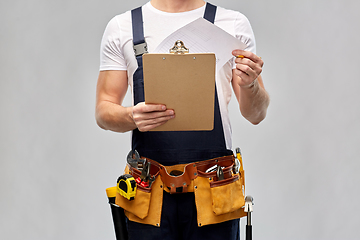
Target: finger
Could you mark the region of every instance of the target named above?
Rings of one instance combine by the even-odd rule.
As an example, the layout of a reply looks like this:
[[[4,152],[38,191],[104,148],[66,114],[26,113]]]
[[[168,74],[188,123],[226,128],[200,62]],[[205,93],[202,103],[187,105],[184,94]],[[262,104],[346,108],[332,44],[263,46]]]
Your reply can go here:
[[[150,124],[153,124],[159,121],[162,121],[163,118],[170,118],[174,116],[174,111],[172,110],[168,110],[164,112],[148,112],[150,113],[143,112],[137,113],[133,113],[133,119],[136,125],[139,126]]]
[[[247,60],[251,62],[240,63],[236,64],[236,69],[237,69],[246,73],[250,76],[254,76],[256,77],[261,74],[262,70],[262,66],[261,68],[258,64],[255,64],[249,60]]]
[[[159,123],[151,125],[148,125],[142,128],[138,127],[138,130],[141,132],[146,132],[157,127],[162,125],[163,124],[167,122],[162,122],[164,123]]]
[[[236,66],[235,73],[241,77],[242,78],[244,77],[243,73],[244,74],[248,77],[250,77],[252,79],[256,78],[258,74],[257,73],[257,72],[248,65],[242,64],[237,64]]]
[[[257,63],[261,66],[263,66],[264,62],[263,61],[260,57],[253,53],[249,51],[246,51],[238,49],[236,50],[235,50],[231,53],[236,57],[241,59],[247,58],[251,60],[256,63]]]
[[[159,112],[153,112],[138,114],[143,117],[144,120],[149,120],[162,118],[163,117],[174,116],[174,110],[165,110],[167,111]]]
[[[235,72],[235,73],[240,79],[239,85],[247,85],[251,83],[253,78],[251,77],[247,74],[241,71],[236,69]]]
[[[252,69],[256,71],[261,69],[262,68],[258,64],[247,58],[236,58],[235,61],[236,64],[246,65],[248,66]]]
[[[163,117],[154,119],[147,120],[138,125],[139,132],[140,131],[145,132],[164,124],[165,123],[169,120],[175,117],[173,116],[167,116]]]
[[[155,104],[145,104],[144,109],[143,108],[144,112],[159,112],[164,111],[166,110],[166,106],[165,105]]]
[[[142,103],[138,103],[133,109],[133,112],[136,113],[140,113],[145,112],[143,113],[155,112],[164,111],[166,110],[166,106],[161,104],[145,104],[145,102],[140,102]]]
[[[170,116],[165,116],[157,118],[151,119],[147,119],[142,122],[143,127],[144,126],[149,125],[156,125],[156,124],[165,122],[175,117],[172,115]]]
[[[257,80],[257,78],[253,79],[255,78],[251,77],[245,73],[241,72],[242,71],[235,70],[235,74],[239,77],[239,79],[237,83],[240,87],[249,88],[250,88],[256,84]]]

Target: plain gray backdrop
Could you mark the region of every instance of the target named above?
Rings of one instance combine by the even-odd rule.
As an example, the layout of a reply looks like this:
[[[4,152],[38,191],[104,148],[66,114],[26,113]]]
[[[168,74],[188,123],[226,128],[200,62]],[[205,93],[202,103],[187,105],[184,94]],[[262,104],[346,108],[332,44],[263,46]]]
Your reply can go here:
[[[105,189],[112,186],[123,169],[126,155],[130,148],[130,134],[120,134],[102,130],[96,125],[94,114],[96,81],[98,74],[100,41],[107,22],[115,15],[145,3],[146,0],[123,1],[103,0],[56,1],[48,0],[15,0],[0,2],[0,77],[0,238],[19,240],[79,240],[115,239],[111,216]],[[304,0],[300,1],[270,0],[237,1],[233,0],[213,0],[212,3],[244,13],[250,19],[257,41],[257,53],[265,61],[263,76],[266,88],[272,98],[267,117],[259,126],[253,126],[242,118],[234,98],[230,105],[234,147],[241,146],[246,172],[246,193],[254,197],[253,240],[358,239],[360,235],[359,223],[360,143],[359,58],[360,2],[356,0]],[[241,228],[243,238],[245,221],[242,219]],[[130,105],[128,96],[124,103]]]

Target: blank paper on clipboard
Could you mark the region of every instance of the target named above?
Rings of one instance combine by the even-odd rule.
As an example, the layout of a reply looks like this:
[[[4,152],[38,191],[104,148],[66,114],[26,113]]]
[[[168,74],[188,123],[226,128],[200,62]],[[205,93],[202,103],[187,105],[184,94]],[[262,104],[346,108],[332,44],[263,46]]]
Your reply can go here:
[[[208,131],[213,129],[214,123],[215,82],[215,54],[211,53],[181,54],[165,54],[157,53],[155,54],[143,54],[143,61],[144,85],[145,102],[149,104],[165,104],[168,109],[174,109],[175,113],[175,118],[152,130],[153,131]]]

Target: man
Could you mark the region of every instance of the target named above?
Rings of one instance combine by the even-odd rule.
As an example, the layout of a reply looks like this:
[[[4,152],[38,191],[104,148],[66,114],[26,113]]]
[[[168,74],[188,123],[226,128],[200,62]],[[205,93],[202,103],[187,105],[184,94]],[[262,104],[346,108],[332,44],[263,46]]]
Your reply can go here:
[[[133,131],[132,142],[132,148],[137,150],[141,156],[154,160],[165,166],[197,162],[232,154],[231,149],[231,132],[227,106],[230,99],[232,87],[240,107],[241,114],[253,124],[259,124],[265,117],[270,98],[264,88],[261,74],[263,63],[262,59],[255,54],[255,41],[251,27],[245,16],[237,12],[211,6],[202,0],[152,0],[136,11],[129,12],[116,16],[109,22],[103,37],[101,47],[101,64],[97,87],[96,118],[98,125],[103,129],[118,132]],[[141,55],[135,56],[133,47],[136,43],[132,27],[143,30],[142,36],[147,45],[147,49],[150,54],[163,39],[179,28],[203,16],[208,20],[243,41],[248,47],[244,50],[235,49],[232,53],[234,57],[216,74],[216,89],[214,127],[213,131],[185,132],[148,132],[153,129],[176,117],[176,110],[168,109],[162,104],[145,104],[143,94]],[[160,227],[144,224],[130,220],[128,223],[129,239],[239,239],[238,219],[232,219],[220,223],[199,227],[196,216],[197,212],[193,193],[170,194],[166,192],[163,196]],[[132,86],[134,106],[128,107],[122,106],[122,102],[127,91],[128,85]],[[136,17],[141,20],[135,22]]]

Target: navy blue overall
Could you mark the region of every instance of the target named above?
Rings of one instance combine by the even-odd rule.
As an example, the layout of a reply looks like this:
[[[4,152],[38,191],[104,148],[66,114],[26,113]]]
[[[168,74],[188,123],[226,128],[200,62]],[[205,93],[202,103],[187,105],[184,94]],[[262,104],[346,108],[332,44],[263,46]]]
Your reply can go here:
[[[164,165],[172,165],[204,160],[232,154],[231,150],[227,150],[224,135],[217,94],[215,89],[215,98],[214,129],[210,131],[149,132],[141,132],[136,129],[133,131],[132,142],[132,149],[136,149],[142,156],[155,160]],[[239,220],[233,220],[218,224],[199,227],[197,225],[196,205],[193,193],[186,193],[170,195],[164,191],[163,202],[163,208],[161,220],[161,227],[156,227],[128,221],[129,240],[151,240],[155,239],[170,240],[179,240],[184,239],[189,240],[196,239],[217,240],[221,239],[230,240],[234,240],[239,239]],[[144,87],[143,74],[142,53],[146,51],[146,44],[143,29],[142,11],[140,6],[132,11],[133,41],[138,67],[133,76],[133,89],[134,105],[140,102],[144,102]],[[207,3],[204,15],[205,19],[213,23],[215,18],[216,10],[216,6]]]
[[[226,145],[216,89],[215,92],[214,130],[210,131],[186,131],[164,132],[141,132],[136,129],[133,131],[132,142],[132,149],[138,151],[141,156],[155,160],[164,165],[171,165],[204,160],[232,154],[232,152],[226,149]],[[142,53],[136,56],[138,67],[133,76],[133,89],[134,105],[140,102],[144,102],[144,87],[143,74]],[[140,46],[145,43],[143,28],[142,12],[140,8],[132,10],[133,42],[134,46]],[[213,23],[215,18],[216,6],[207,3],[204,18]]]

